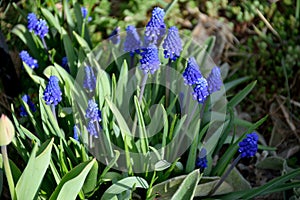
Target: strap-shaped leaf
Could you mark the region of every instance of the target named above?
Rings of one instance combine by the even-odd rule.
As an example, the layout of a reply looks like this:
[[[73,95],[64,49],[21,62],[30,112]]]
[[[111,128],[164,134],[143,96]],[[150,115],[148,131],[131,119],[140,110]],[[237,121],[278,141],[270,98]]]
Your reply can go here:
[[[175,200],[182,199],[186,200],[193,199],[197,185],[200,179],[200,174],[199,170],[194,170],[194,171],[187,175],[187,176],[181,184],[175,194],[173,195],[171,200]]]
[[[101,200],[114,199],[112,198],[118,199],[117,196],[118,195],[125,191],[130,190],[131,190],[134,188],[142,188],[147,189],[149,186],[146,180],[142,179],[144,178],[133,176],[135,177],[128,177],[121,180],[109,187],[104,193],[101,199]]]
[[[88,161],[80,164],[67,173],[62,179],[58,186],[56,188],[53,194],[51,195],[50,200],[59,200],[59,199],[63,200],[68,199],[73,200],[71,199],[76,199],[76,197],[80,191],[88,174],[96,161],[94,158],[92,161]]]
[[[51,154],[52,147],[54,139],[52,137],[52,139],[46,142],[41,146],[39,151],[41,151],[38,156],[36,156],[37,152],[37,143],[35,146],[31,154],[31,156],[26,167],[19,180],[16,186],[16,193],[17,199],[32,200],[35,196],[43,179],[50,162]]]

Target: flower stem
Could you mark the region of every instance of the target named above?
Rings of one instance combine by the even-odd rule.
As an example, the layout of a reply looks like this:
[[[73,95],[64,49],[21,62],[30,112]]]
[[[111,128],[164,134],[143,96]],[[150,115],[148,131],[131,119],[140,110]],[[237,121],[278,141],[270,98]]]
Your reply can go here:
[[[209,196],[215,193],[216,191],[221,185],[227,177],[232,170],[234,168],[241,158],[241,154],[239,154],[239,156],[235,159],[231,165],[225,173],[226,174],[223,174],[221,178],[218,182],[213,189],[213,190],[210,191]]]
[[[14,195],[15,189],[14,182],[13,180],[8,158],[6,145],[2,146],[1,145],[1,149],[3,160],[5,172],[7,179],[8,184],[11,196],[11,199],[14,199]]]
[[[50,63],[51,61],[51,57],[48,51],[48,48],[44,38],[43,36],[41,39],[46,52],[48,56]]]
[[[52,111],[53,116],[56,122],[58,123],[56,115],[55,107],[56,106],[51,104],[50,106]]]
[[[170,93],[169,88],[170,90],[170,69],[169,69],[171,66],[171,59],[169,59],[166,70],[166,85],[165,90],[166,88],[165,92],[166,98],[166,108],[168,107],[169,103],[169,99]]]
[[[144,76],[142,80],[141,88],[139,97],[138,99],[139,103],[141,103],[144,91],[148,76],[148,72],[147,74],[144,74]],[[135,133],[137,124],[137,115],[135,114],[133,125],[132,130],[132,134],[134,137]]]

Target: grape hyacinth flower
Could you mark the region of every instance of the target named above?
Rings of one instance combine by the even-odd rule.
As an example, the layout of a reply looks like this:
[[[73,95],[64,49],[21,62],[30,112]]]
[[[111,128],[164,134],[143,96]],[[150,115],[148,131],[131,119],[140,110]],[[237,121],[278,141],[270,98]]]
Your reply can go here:
[[[66,56],[64,57],[63,57],[61,61],[61,65],[66,71],[70,73],[70,70],[68,64],[68,60]]]
[[[85,69],[85,73],[83,87],[89,92],[93,92],[96,87],[96,79],[93,68],[89,66],[86,66]]]
[[[178,30],[175,26],[173,26],[169,28],[167,36],[163,43],[164,55],[165,58],[169,58],[170,60],[174,61],[179,57],[182,50],[182,43],[179,35]]]
[[[79,141],[79,137],[77,125],[74,125],[73,128],[73,138],[78,141]]]
[[[186,69],[185,70],[183,73],[183,77],[185,82],[185,84],[190,85],[199,84],[201,80],[202,76],[202,75],[199,69],[199,66],[198,66],[194,57],[190,57],[192,58],[189,58]]]
[[[202,148],[199,155],[196,160],[196,167],[202,169],[202,170],[206,168],[207,168],[208,164],[207,166],[207,159],[206,155],[207,153],[205,148]]]
[[[49,31],[46,21],[42,19],[39,19],[34,29],[35,34],[39,36],[40,38],[44,38]]]
[[[120,27],[116,27],[110,35],[109,38],[114,45],[116,45],[120,43],[120,37],[119,33],[120,31]]]
[[[193,95],[195,99],[196,100],[200,103],[202,103],[203,104],[208,96],[209,96],[208,87],[208,85],[206,79],[203,77],[201,77],[198,82],[194,89]]]
[[[164,22],[164,18],[165,14],[164,10],[158,7],[155,7],[152,12],[152,16],[150,20],[146,26],[145,35],[145,41],[146,45],[151,44],[156,44],[158,40],[162,38],[165,33],[165,30],[166,26]]]
[[[211,72],[208,77],[207,79],[208,85],[208,90],[211,95],[212,93],[220,90],[222,83],[222,79],[220,70],[216,65],[211,71]]]
[[[159,66],[160,66],[160,62],[158,52],[158,50],[155,45],[150,45],[149,47],[145,48],[144,52],[141,53],[142,57],[140,60],[141,65],[140,68],[144,73],[145,74],[147,74],[149,72],[152,74],[154,74],[155,71],[158,70]]]
[[[101,121],[101,112],[98,108],[98,104],[93,100],[92,99],[88,101],[88,106],[86,110],[86,118],[90,120],[90,122],[97,122]]]
[[[62,58],[61,63],[61,65],[64,69],[68,64],[68,60],[66,56]]]
[[[94,122],[91,121],[88,123],[87,130],[90,135],[96,137],[94,138],[98,138],[98,135]]]
[[[135,52],[136,53],[140,53],[141,43],[139,35],[135,27],[131,25],[128,25],[126,29],[126,36],[124,44],[124,51],[126,52],[130,52],[130,55],[133,56]]]
[[[88,12],[87,8],[83,7],[81,7],[82,18],[83,17],[85,19],[88,13]],[[90,22],[92,19],[92,17],[88,17],[87,21]]]
[[[247,134],[246,138],[242,140],[239,144],[239,150],[238,150],[242,158],[246,158],[253,157],[257,151],[258,147],[257,146],[258,139],[258,135],[254,132],[250,134]]]
[[[26,27],[30,30],[28,31],[32,31],[34,30],[36,25],[37,25],[38,21],[38,20],[35,14],[33,13],[29,13],[27,17],[28,22],[28,26]]]
[[[28,31],[32,31],[38,36],[42,39],[44,38],[49,31],[46,21],[42,19],[37,19],[36,15],[33,13],[29,13],[27,17],[28,22],[28,26],[26,27],[30,30]]]
[[[34,112],[36,111],[35,105],[33,103],[30,99],[30,98],[27,94],[22,96],[22,100],[26,103],[27,103],[31,111]],[[28,114],[24,106],[22,104],[20,107],[20,115],[21,117],[28,116]]]
[[[48,84],[43,94],[44,95],[43,99],[44,99],[47,105],[52,105],[56,106],[62,99],[61,94],[62,96],[62,93],[59,86],[59,79],[55,76],[50,76]]]
[[[21,51],[19,55],[22,61],[23,62],[27,64],[25,65],[27,65],[32,69],[38,68],[38,64],[37,60],[31,57],[27,51],[23,50],[24,51]]]

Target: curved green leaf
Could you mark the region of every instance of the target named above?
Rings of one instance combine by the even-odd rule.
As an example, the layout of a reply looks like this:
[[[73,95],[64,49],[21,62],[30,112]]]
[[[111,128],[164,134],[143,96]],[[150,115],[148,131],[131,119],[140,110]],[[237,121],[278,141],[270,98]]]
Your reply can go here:
[[[128,177],[121,180],[109,187],[104,193],[101,199],[101,200],[114,199],[112,198],[119,199],[115,197],[125,191],[131,190],[134,188],[142,188],[147,189],[149,186],[146,180],[142,179],[144,178],[133,176],[135,177]]]
[[[17,199],[32,200],[35,196],[41,183],[43,179],[50,162],[52,148],[54,139],[52,138],[51,140],[46,142],[42,145],[40,149],[41,153],[37,156],[36,157],[37,151],[37,144],[35,145],[28,163],[24,171],[19,179],[15,189],[16,191],[16,195]]]
[[[89,172],[92,168],[94,164],[96,161],[94,158],[92,161],[88,161],[80,164],[67,173],[62,179],[58,186],[56,188],[53,194],[51,195],[50,200],[55,200],[62,199],[60,200],[70,199],[68,200],[76,199],[76,197],[80,191]]]

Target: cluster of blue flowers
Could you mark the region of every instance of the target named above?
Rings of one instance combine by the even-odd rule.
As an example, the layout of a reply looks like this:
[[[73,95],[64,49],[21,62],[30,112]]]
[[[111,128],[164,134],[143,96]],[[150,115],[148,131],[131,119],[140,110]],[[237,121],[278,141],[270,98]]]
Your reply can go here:
[[[116,45],[120,43],[120,37],[119,33],[120,31],[120,27],[116,27],[109,36],[109,38],[114,45]]]
[[[29,107],[32,112],[35,112],[36,110],[35,106],[32,101],[31,101],[29,96],[26,94],[22,96],[22,101],[23,99],[24,103],[28,104]],[[20,109],[20,115],[21,117],[28,116],[28,114],[24,106],[21,106]]]
[[[93,92],[96,87],[96,78],[93,68],[89,66],[85,66],[85,73],[83,87],[89,92]]]
[[[87,129],[90,135],[95,136],[93,137],[98,138],[98,131],[96,131],[100,129],[100,127],[99,123],[102,119],[101,118],[101,112],[98,108],[98,104],[93,100],[92,99],[88,101],[88,106],[86,110],[86,114],[85,117],[87,118],[88,122]]]
[[[258,141],[258,135],[254,132],[250,134],[247,134],[246,138],[243,139],[239,144],[239,150],[238,150],[242,158],[246,158],[253,157],[257,151],[258,147],[257,145]]]
[[[145,43],[148,47],[149,44],[157,44],[157,43],[164,35],[166,31],[166,26],[164,22],[164,18],[165,14],[164,10],[158,7],[155,7],[152,12],[152,16],[150,20],[146,26],[145,35]]]
[[[152,10],[152,17],[146,26],[145,33],[144,42],[143,46],[139,36],[134,26],[127,26],[126,31],[127,34],[125,39],[124,46],[124,52],[130,52],[131,57],[136,53],[140,54],[142,57],[140,60],[140,68],[145,74],[149,73],[153,74],[157,70],[159,69],[160,63],[157,46],[159,41],[163,38],[166,32],[166,26],[164,20],[165,13],[163,9],[157,7]],[[163,42],[164,57],[170,59],[170,61],[175,61],[179,57],[182,50],[182,43],[177,28],[173,26],[169,28],[168,33],[166,37]]]
[[[58,77],[54,76],[50,76],[49,81],[44,91],[43,96],[44,94],[43,98],[45,101],[47,105],[52,105],[56,106],[62,99],[62,93],[59,86],[59,81]]]
[[[38,68],[38,64],[37,60],[31,57],[27,51],[23,50],[24,51],[21,51],[19,55],[22,61],[23,62],[27,65],[32,69]]]
[[[36,15],[33,13],[29,13],[27,17],[28,22],[28,26],[29,31],[32,31],[38,36],[42,39],[44,38],[49,31],[46,21],[42,19],[38,19]]]
[[[87,17],[88,11],[86,7],[81,7],[82,18],[83,17],[85,19]],[[89,23],[92,19],[93,18],[89,16],[87,19],[87,20]]]
[[[200,170],[205,170],[203,169],[207,168],[208,165],[207,164],[208,160],[207,162],[207,157],[206,155],[207,153],[205,148],[202,148],[196,160],[196,167],[202,169]]]
[[[126,37],[124,43],[124,51],[126,52],[130,52],[130,55],[133,56],[134,56],[135,53],[139,54],[140,52],[141,44],[140,37],[135,27],[131,25],[128,25],[126,29]]]
[[[192,86],[194,91],[193,94],[194,98],[200,103],[203,104],[208,96],[214,92],[220,90],[222,84],[222,80],[220,72],[220,70],[218,67],[214,67],[206,80],[201,73],[196,61],[194,57],[190,57],[188,61],[187,66],[184,72],[183,73],[183,77],[186,84]]]

